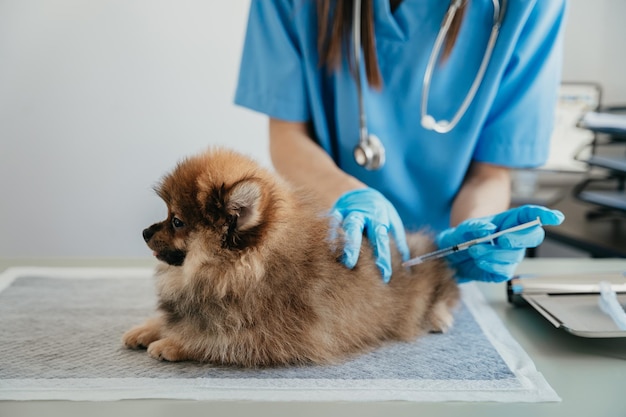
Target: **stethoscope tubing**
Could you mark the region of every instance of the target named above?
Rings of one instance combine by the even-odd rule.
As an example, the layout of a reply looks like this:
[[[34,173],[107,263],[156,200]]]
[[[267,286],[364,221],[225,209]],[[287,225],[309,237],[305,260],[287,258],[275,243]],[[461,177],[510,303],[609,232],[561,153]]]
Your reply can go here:
[[[430,90],[431,82],[436,62],[440,55],[443,43],[449,31],[450,26],[455,15],[463,0],[454,0],[451,4],[445,16],[429,58],[423,81],[421,108],[421,123],[424,128],[443,134],[447,133],[454,129],[469,107],[474,98],[483,79],[496,43],[504,15],[506,0],[502,2],[503,6],[502,9],[499,0],[492,0],[494,10],[493,25],[484,55],[479,68],[470,88],[461,105],[450,121],[444,120],[437,121],[434,117],[428,114],[428,101]]]
[[[359,120],[359,139],[362,145],[367,142],[367,124],[363,93],[363,88],[360,71],[361,65],[361,0],[354,0],[352,33],[353,37],[353,41],[354,77],[358,80],[356,84],[358,100]]]
[[[485,52],[479,68],[470,88],[463,101],[450,121],[444,120],[437,120],[432,116],[428,114],[428,101],[433,74],[436,62],[440,55],[442,46],[455,15],[463,0],[452,0],[444,18],[431,52],[424,75],[421,102],[420,119],[421,125],[426,129],[443,134],[447,133],[454,129],[466,112],[474,98],[482,82],[493,53],[503,20],[506,7],[506,0],[492,0],[494,8],[494,21]],[[363,88],[361,76],[361,0],[354,0],[352,34],[352,43],[354,66],[354,75],[356,79],[356,86],[358,102],[359,120],[359,142],[356,149],[360,150],[362,155],[368,155],[364,163],[361,158],[357,158],[357,163],[369,169],[378,169],[383,165],[368,163],[369,155],[374,155],[378,152],[383,155],[377,159],[384,161],[384,148],[379,139],[368,133],[365,105],[363,94]],[[371,149],[370,143],[374,143],[377,149]]]

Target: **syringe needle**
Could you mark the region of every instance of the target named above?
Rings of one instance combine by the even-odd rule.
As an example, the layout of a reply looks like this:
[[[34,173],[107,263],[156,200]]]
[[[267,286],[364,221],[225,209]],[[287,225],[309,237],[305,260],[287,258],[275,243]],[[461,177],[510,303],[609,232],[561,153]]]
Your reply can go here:
[[[449,247],[437,250],[411,259],[402,263],[402,266],[406,267],[420,264],[429,260],[432,260],[447,256],[453,253],[460,251],[465,250],[474,245],[481,243],[492,241],[505,234],[522,230],[538,225],[541,226],[541,222],[538,216],[536,219],[522,224],[505,229],[486,236],[474,239]]]

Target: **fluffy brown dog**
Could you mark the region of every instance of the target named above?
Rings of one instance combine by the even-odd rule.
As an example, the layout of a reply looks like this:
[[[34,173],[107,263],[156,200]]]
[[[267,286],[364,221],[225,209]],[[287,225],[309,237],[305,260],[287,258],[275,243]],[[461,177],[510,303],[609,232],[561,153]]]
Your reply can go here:
[[[342,242],[329,243],[329,219],[315,202],[245,156],[223,149],[212,149],[205,153],[185,160],[164,178],[157,192],[168,206],[168,218],[143,230],[144,239],[162,264],[157,268],[158,316],[128,331],[122,338],[128,348],[147,347],[149,356],[168,361],[193,360],[250,367],[291,364],[336,362],[350,355],[369,350],[388,340],[408,341],[427,331],[445,331],[452,323],[452,309],[459,297],[458,288],[444,261],[431,261],[408,269],[401,267],[398,253],[393,254],[393,275],[389,284],[383,283],[369,247],[364,243],[357,266],[350,271],[339,261],[340,253],[329,248],[342,248]],[[409,234],[408,240],[412,256],[434,250],[433,242],[424,234]]]

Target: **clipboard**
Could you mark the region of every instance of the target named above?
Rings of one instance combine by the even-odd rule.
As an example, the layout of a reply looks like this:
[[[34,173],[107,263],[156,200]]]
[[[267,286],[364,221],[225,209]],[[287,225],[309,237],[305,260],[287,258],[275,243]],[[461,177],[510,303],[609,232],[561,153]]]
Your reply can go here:
[[[587,338],[619,338],[626,337],[626,330],[621,329],[612,316],[602,311],[599,304],[600,296],[600,282],[609,283],[622,309],[626,307],[626,271],[554,275],[520,275],[515,277],[507,283],[507,297],[509,302],[515,305],[530,305],[556,327],[574,335]]]

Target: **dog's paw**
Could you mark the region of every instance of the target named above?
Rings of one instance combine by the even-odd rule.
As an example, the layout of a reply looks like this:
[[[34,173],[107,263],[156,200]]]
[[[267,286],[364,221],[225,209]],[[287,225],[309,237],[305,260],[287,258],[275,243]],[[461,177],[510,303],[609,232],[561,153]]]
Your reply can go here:
[[[170,338],[165,338],[154,342],[150,344],[147,351],[149,355],[155,359],[159,360],[163,360],[173,362],[182,361],[188,359],[181,348],[180,345]]]
[[[452,312],[448,306],[443,302],[439,302],[434,306],[432,314],[430,319],[431,325],[431,332],[436,333],[446,333],[452,326],[454,321],[454,317]]]
[[[147,348],[152,343],[160,339],[160,326],[156,320],[149,320],[149,321],[139,326],[134,327],[125,333],[122,338],[122,341],[125,347],[132,349]]]

